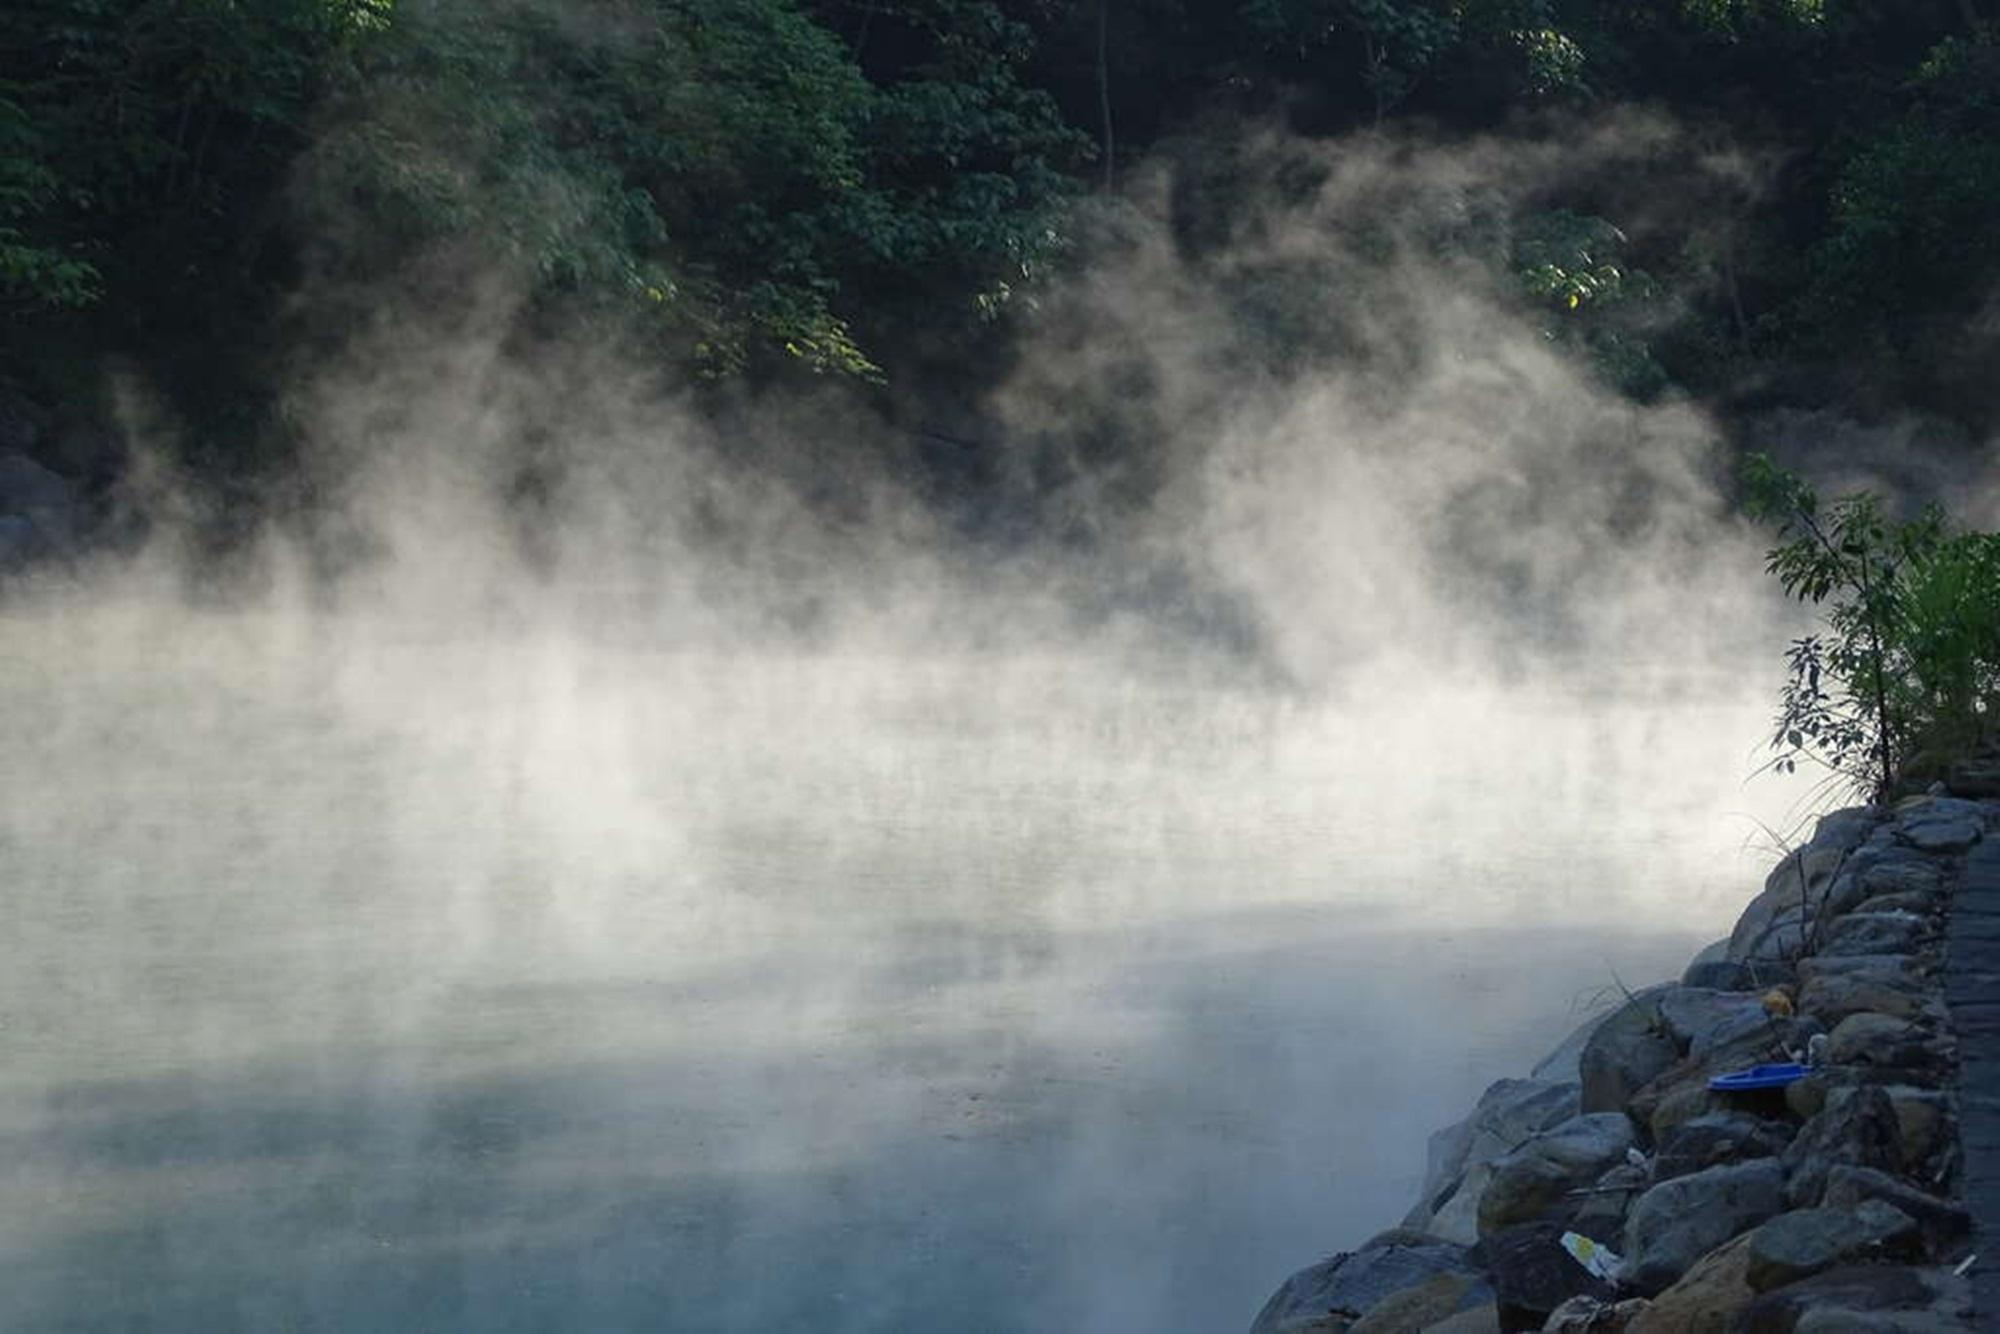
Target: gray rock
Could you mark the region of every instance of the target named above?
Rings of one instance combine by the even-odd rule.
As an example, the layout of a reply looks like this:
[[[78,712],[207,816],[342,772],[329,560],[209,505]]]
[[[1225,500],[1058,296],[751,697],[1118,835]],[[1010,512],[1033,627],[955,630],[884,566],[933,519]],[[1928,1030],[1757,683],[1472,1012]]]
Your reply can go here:
[[[1828,927],[1817,948],[1817,957],[1895,955],[1912,954],[1935,935],[1933,924],[1923,917],[1912,913],[1857,913],[1838,919]]]
[[[1756,1297],[1746,1278],[1749,1237],[1740,1236],[1701,1257],[1681,1278],[1651,1301],[1650,1305],[1628,1326],[1630,1334],[1724,1334],[1731,1329],[1735,1313]]]
[[[1645,1167],[1629,1161],[1613,1167],[1599,1178],[1579,1201],[1569,1226],[1581,1234],[1595,1238],[1614,1239],[1622,1237],[1624,1221],[1632,1202],[1653,1184],[1652,1173]]]
[[[1773,1217],[1750,1233],[1747,1278],[1752,1289],[1762,1292],[1791,1283],[1858,1257],[1892,1239],[1913,1234],[1917,1224],[1906,1214],[1878,1201],[1870,1201],[1853,1211],[1819,1208],[1800,1209]]]
[[[1876,1086],[1833,1090],[1821,1110],[1807,1122],[1780,1158],[1785,1169],[1787,1199],[1795,1208],[1820,1204],[1832,1168],[1841,1164],[1894,1171],[1901,1170],[1900,1128],[1889,1098]]]
[[[1841,971],[1814,972],[1800,988],[1796,1002],[1798,1010],[1831,1027],[1857,1013],[1882,1013],[1901,1019],[1913,1018],[1924,1011],[1926,984],[1902,971],[1887,974],[1857,970]]]
[[[1343,1329],[1389,1296],[1413,1288],[1442,1273],[1473,1278],[1464,1302],[1471,1307],[1492,1299],[1492,1293],[1467,1258],[1467,1248],[1436,1240],[1416,1243],[1393,1242],[1335,1256],[1293,1274],[1271,1297],[1251,1327],[1251,1334],[1303,1334],[1307,1331]]]
[[[1931,1062],[1936,1058],[1929,1045],[1931,1036],[1925,1028],[1909,1020],[1874,1012],[1852,1013],[1833,1028],[1828,1045],[1827,1059],[1836,1065],[1862,1064],[1880,1067],[1901,1067],[1920,1066]]]
[[[1929,1244],[1935,1247],[1970,1231],[1970,1217],[1962,1206],[1929,1194],[1888,1173],[1864,1166],[1838,1165],[1829,1171],[1822,1203],[1827,1208],[1854,1210],[1870,1199],[1890,1205],[1916,1220]]]
[[[1553,1050],[1532,1068],[1531,1077],[1539,1080],[1563,1082],[1579,1079],[1579,1062],[1582,1051],[1595,1033],[1622,1011],[1622,1006],[1592,1016],[1581,1023]],[[1640,1001],[1650,1000],[1673,984],[1661,983],[1641,990],[1629,999]]]
[[[1856,855],[1830,888],[1819,910],[1821,923],[1855,910],[1870,900],[1887,895],[1919,892],[1936,893],[1942,890],[1943,871],[1932,858],[1911,848],[1898,846],[1885,850],[1867,849]]]
[[[1922,851],[1944,853],[1962,851],[1978,841],[1984,829],[1986,812],[1978,802],[1948,797],[1924,797],[1905,802],[1898,807],[1895,827],[1897,837]]]
[[[1404,1225],[1468,1244],[1477,1239],[1477,1201],[1490,1174],[1479,1170],[1476,1179],[1470,1175],[1538,1133],[1578,1114],[1579,1085],[1573,1081],[1503,1079],[1487,1087],[1470,1116],[1431,1135],[1422,1198],[1404,1219]],[[1442,1227],[1437,1226],[1439,1214],[1455,1201],[1458,1205]]]
[[[1939,1091],[1898,1084],[1885,1087],[1883,1092],[1890,1102],[1898,1123],[1901,1154],[1906,1171],[1915,1169],[1926,1163],[1946,1140],[1952,1124],[1950,1096]]]
[[[1348,1334],[1414,1334],[1452,1316],[1466,1308],[1469,1298],[1484,1287],[1472,1275],[1451,1272],[1436,1274],[1418,1284],[1382,1299],[1348,1329]]]
[[[1558,1223],[1535,1222],[1511,1226],[1484,1239],[1472,1253],[1472,1259],[1487,1273],[1493,1285],[1504,1324],[1514,1327],[1540,1324],[1550,1313],[1573,1296],[1586,1295],[1601,1299],[1614,1295],[1612,1285],[1595,1278],[1560,1245],[1565,1226]]]
[[[1922,916],[1936,916],[1947,901],[1942,889],[1930,890],[1905,890],[1876,895],[1859,904],[1855,911],[1864,913],[1887,912],[1907,912]]]
[[[1658,1293],[1679,1278],[1702,1256],[1743,1231],[1779,1213],[1784,1207],[1784,1170],[1776,1157],[1714,1167],[1655,1185],[1632,1206],[1624,1237],[1625,1281],[1644,1294]]]
[[[1471,1308],[1446,1319],[1423,1327],[1421,1334],[1503,1334],[1497,1304],[1489,1303],[1482,1306]]]
[[[1797,973],[1790,962],[1771,959],[1749,959],[1737,960],[1724,958],[1719,960],[1698,960],[1690,964],[1683,974],[1682,985],[1726,992],[1762,992],[1774,986],[1794,983]]]
[[[1656,1002],[1660,1012],[1686,1055],[1699,1057],[1716,1047],[1752,1031],[1762,1031],[1768,1027],[1768,1017],[1759,997],[1741,993],[1683,986],[1664,991]]]
[[[1478,1205],[1478,1231],[1483,1238],[1517,1223],[1531,1221],[1565,1202],[1568,1192],[1590,1186],[1611,1167],[1624,1160],[1635,1139],[1633,1125],[1622,1112],[1582,1114],[1535,1136],[1490,1164],[1492,1175]]]
[[[27,519],[45,541],[58,545],[70,541],[76,526],[78,503],[70,485],[61,477],[22,453],[0,453],[0,515],[14,515]]]
[[[1852,853],[1852,847],[1836,842],[1822,844],[1816,841],[1785,856],[1767,877],[1764,890],[1744,909],[1729,938],[1727,957],[1735,959],[1782,959],[1797,954],[1801,921],[1818,912],[1837,876]]]
[[[1844,1265],[1765,1293],[1743,1309],[1737,1328],[1756,1334],[1766,1331],[1812,1331],[1818,1334],[1863,1334],[1874,1330],[1971,1329],[1969,1289],[1946,1272],[1889,1265]],[[1894,1316],[1896,1312],[1917,1318],[1916,1324]],[[1948,1322],[1938,1327],[1922,1323],[1934,1319]]]
[[[1581,1108],[1585,1113],[1620,1111],[1633,1093],[1679,1061],[1683,1047],[1658,1005],[1659,994],[1649,997],[1635,997],[1606,1020],[1590,1036],[1579,1057],[1578,1070],[1581,1083]]]
[[[1726,1163],[1780,1155],[1795,1136],[1795,1128],[1785,1122],[1766,1119],[1735,1110],[1704,1114],[1682,1124],[1659,1150],[1654,1163],[1655,1180],[1667,1180]]]

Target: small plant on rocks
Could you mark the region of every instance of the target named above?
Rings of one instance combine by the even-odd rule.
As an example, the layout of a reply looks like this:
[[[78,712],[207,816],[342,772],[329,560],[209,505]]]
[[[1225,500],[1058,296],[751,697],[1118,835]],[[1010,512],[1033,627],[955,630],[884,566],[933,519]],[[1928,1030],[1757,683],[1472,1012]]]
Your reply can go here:
[[[1822,608],[1822,630],[1793,641],[1772,746],[1778,752],[1769,767],[1792,773],[1806,759],[1873,800],[1884,800],[1901,781],[1940,770],[1985,742],[2000,708],[2000,535],[1954,530],[1934,505],[1911,520],[1893,521],[1876,495],[1862,493],[1823,503],[1810,485],[1762,455],[1751,455],[1745,467],[1749,509],[1774,527],[1779,541],[1768,553],[1767,567],[1789,595]]]

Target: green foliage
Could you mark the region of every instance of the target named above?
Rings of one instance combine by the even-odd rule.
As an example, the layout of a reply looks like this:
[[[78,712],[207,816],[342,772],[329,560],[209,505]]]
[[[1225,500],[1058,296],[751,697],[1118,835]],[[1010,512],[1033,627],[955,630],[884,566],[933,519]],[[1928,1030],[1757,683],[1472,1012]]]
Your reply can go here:
[[[1522,293],[1543,311],[1544,336],[1585,356],[1607,382],[1633,398],[1649,399],[1665,386],[1666,376],[1637,327],[1636,316],[1659,297],[1660,287],[1650,275],[1623,262],[1626,235],[1605,219],[1557,209],[1524,217],[1514,236],[1511,266]]]
[[[1826,317],[1846,324],[1872,312],[1894,313],[1978,295],[1983,286],[2000,278],[2000,46],[1952,37],[1933,49],[1910,84],[1910,108],[1867,134],[1842,167],[1832,190],[1832,224],[1813,257],[1815,307]]]
[[[1774,734],[1775,767],[1790,773],[1802,758],[1821,764],[1857,789],[1880,800],[1901,779],[1977,748],[2000,707],[2000,535],[1953,531],[1935,506],[1908,522],[1890,522],[1877,497],[1863,493],[1822,505],[1812,487],[1761,455],[1751,455],[1744,469],[1751,511],[1774,525],[1780,542],[1768,553],[1768,566],[1788,595],[1822,607],[1825,632],[1797,639],[1788,652],[1789,673]]]
[[[771,351],[823,370],[871,376],[877,369],[855,333],[855,315],[919,294],[974,316],[1022,284],[1060,241],[1059,212],[1085,141],[1061,124],[1052,102],[1016,81],[1019,34],[986,5],[919,4],[888,10],[882,26],[901,20],[913,55],[878,82],[866,76],[848,45],[790,0],[657,0],[608,13],[567,11],[559,18],[532,6],[407,5],[341,104],[322,194],[337,205],[360,200],[367,220],[405,238],[390,247],[469,234],[500,244],[536,276],[542,296],[618,309],[657,339],[662,352],[719,375],[737,371]]]

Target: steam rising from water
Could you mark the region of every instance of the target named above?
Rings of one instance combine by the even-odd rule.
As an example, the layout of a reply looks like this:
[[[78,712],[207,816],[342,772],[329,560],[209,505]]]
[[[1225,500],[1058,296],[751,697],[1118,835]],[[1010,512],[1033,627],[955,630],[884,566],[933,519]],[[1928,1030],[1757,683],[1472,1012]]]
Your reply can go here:
[[[1765,716],[1771,640],[1753,544],[1721,518],[1695,413],[1618,405],[1454,277],[1399,268],[1352,300],[1396,297],[1409,318],[1347,327],[1355,352],[1308,373],[1243,378],[1229,286],[1294,232],[1214,273],[1176,271],[1154,235],[1058,302],[997,416],[1024,439],[1111,417],[1157,425],[1146,504],[1109,504],[1119,478],[1079,463],[1055,501],[1070,540],[996,552],[959,542],[846,442],[866,417],[833,412],[809,491],[731,461],[732,446],[577,349],[507,356],[478,311],[450,329],[406,323],[299,391],[348,502],[343,524],[269,543],[258,592],[190,601],[168,543],[122,567],[22,593],[4,608],[0,848],[11,904],[0,989],[9,1057],[0,1301],[8,1327],[215,1327],[1211,1329],[1245,1321],[1286,1270],[1396,1219],[1418,1183],[1424,1131],[1562,1036],[1604,986],[1662,975],[1726,923],[1762,867],[1750,814],[1776,825],[1792,792],[1744,783]],[[542,480],[530,506],[493,492],[524,468]]]

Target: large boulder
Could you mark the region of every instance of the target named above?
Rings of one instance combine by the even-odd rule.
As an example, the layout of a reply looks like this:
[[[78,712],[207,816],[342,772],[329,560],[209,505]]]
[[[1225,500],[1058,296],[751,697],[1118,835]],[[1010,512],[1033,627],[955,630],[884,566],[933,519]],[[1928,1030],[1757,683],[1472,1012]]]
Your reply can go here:
[[[69,482],[27,456],[17,452],[0,452],[0,518],[7,522],[0,538],[11,560],[62,549],[71,543],[79,526],[81,507]]]
[[[1734,959],[1788,959],[1798,954],[1803,944],[1805,924],[1817,914],[1835,880],[1875,828],[1877,817],[1864,807],[1823,816],[1808,844],[1787,854],[1767,877],[1764,891],[1746,907],[1730,937],[1728,956]]]
[[[1737,1313],[1756,1296],[1747,1279],[1749,1240],[1747,1236],[1735,1239],[1701,1257],[1674,1284],[1656,1296],[1648,1308],[1627,1326],[1627,1334],[1727,1334]]]
[[[1879,1087],[1863,1087],[1833,1090],[1821,1110],[1807,1122],[1780,1158],[1786,1172],[1786,1196],[1794,1208],[1820,1203],[1832,1168],[1841,1164],[1899,1172],[1902,1166],[1900,1127],[1891,1102]]]
[[[1947,1271],[1887,1265],[1844,1265],[1765,1293],[1744,1308],[1736,1328],[1751,1334],[1791,1330],[1802,1334],[1867,1334],[1880,1330],[1974,1330],[1969,1284]],[[1905,1319],[1881,1318],[1901,1314]]]
[[[1517,1223],[1533,1221],[1567,1203],[1570,1192],[1591,1186],[1607,1169],[1624,1160],[1636,1141],[1632,1124],[1622,1112],[1583,1113],[1535,1136],[1491,1163],[1492,1176],[1478,1204],[1478,1229],[1482,1239]]]
[[[1780,1212],[1784,1207],[1784,1171],[1778,1159],[1768,1158],[1715,1167],[1655,1185],[1635,1202],[1628,1218],[1624,1237],[1625,1281],[1642,1293],[1657,1293],[1679,1279],[1700,1257],[1746,1229]]]
[[[1987,812],[1979,802],[1950,797],[1921,797],[1899,804],[1895,825],[1896,837],[1923,852],[1948,853],[1962,851],[1980,839],[1984,830]]]
[[[1785,1121],[1764,1118],[1740,1111],[1721,1111],[1699,1116],[1682,1124],[1661,1146],[1654,1161],[1654,1180],[1663,1181],[1727,1163],[1781,1155],[1796,1134],[1795,1128]]]
[[[1857,857],[1855,865],[1832,886],[1821,909],[1823,919],[1842,915],[1880,897],[1908,893],[1920,893],[1934,897],[1942,892],[1944,872],[1934,859],[1911,849],[1895,847],[1864,859]]]
[[[1769,1017],[1759,997],[1730,991],[1681,986],[1662,992],[1657,1002],[1659,1012],[1687,1056],[1698,1057],[1747,1033],[1767,1030]]]
[[[1797,1008],[1831,1029],[1851,1015],[1868,1012],[1886,1014],[1899,1019],[1914,1019],[1925,1012],[1926,988],[1920,980],[1901,971],[1891,974],[1861,970],[1815,970],[1801,986],[1797,999]]]
[[[1659,995],[1634,997],[1596,1028],[1583,1047],[1578,1066],[1581,1089],[1581,1110],[1589,1114],[1621,1111],[1632,1094],[1681,1059],[1683,1047],[1659,1005]]]
[[[1315,1334],[1343,1330],[1386,1298],[1418,1286],[1441,1274],[1470,1278],[1463,1300],[1468,1308],[1493,1299],[1477,1268],[1468,1261],[1468,1248],[1445,1242],[1398,1233],[1354,1252],[1341,1253],[1291,1275],[1271,1297],[1251,1327],[1251,1334]]]
[[[1478,1277],[1458,1272],[1436,1273],[1420,1283],[1392,1294],[1378,1302],[1359,1320],[1348,1328],[1347,1334],[1417,1334],[1469,1308],[1468,1298],[1486,1290]]]
[[[1827,1208],[1855,1210],[1871,1199],[1890,1205],[1916,1220],[1928,1244],[1935,1249],[1966,1234],[1971,1228],[1970,1216],[1962,1205],[1932,1195],[1887,1172],[1864,1166],[1840,1164],[1828,1171],[1822,1205]]]
[[[1533,1222],[1512,1226],[1482,1240],[1471,1255],[1492,1281],[1503,1325],[1513,1329],[1538,1327],[1554,1310],[1573,1296],[1584,1295],[1603,1300],[1615,1295],[1612,1285],[1591,1275],[1560,1243],[1566,1227],[1561,1223]]]
[[[1747,1279],[1751,1287],[1761,1292],[1789,1284],[1863,1255],[1896,1240],[1913,1236],[1918,1228],[1914,1220],[1892,1206],[1871,1199],[1854,1210],[1811,1208],[1791,1211],[1769,1220],[1750,1232]]]
[[[1862,1012],[1848,1015],[1832,1030],[1827,1049],[1827,1060],[1834,1064],[1900,1068],[1919,1067],[1935,1063],[1940,1057],[1931,1045],[1931,1034],[1922,1026],[1909,1020],[1879,1013]]]
[[[1935,938],[1935,927],[1927,917],[1907,912],[1868,913],[1854,912],[1836,920],[1827,928],[1816,949],[1817,957],[1893,955],[1912,954]]]
[[[1491,1175],[1488,1165],[1534,1135],[1578,1114],[1579,1086],[1575,1081],[1503,1079],[1488,1087],[1470,1116],[1431,1135],[1423,1195],[1404,1221],[1405,1226],[1469,1245],[1477,1239],[1477,1204]]]

